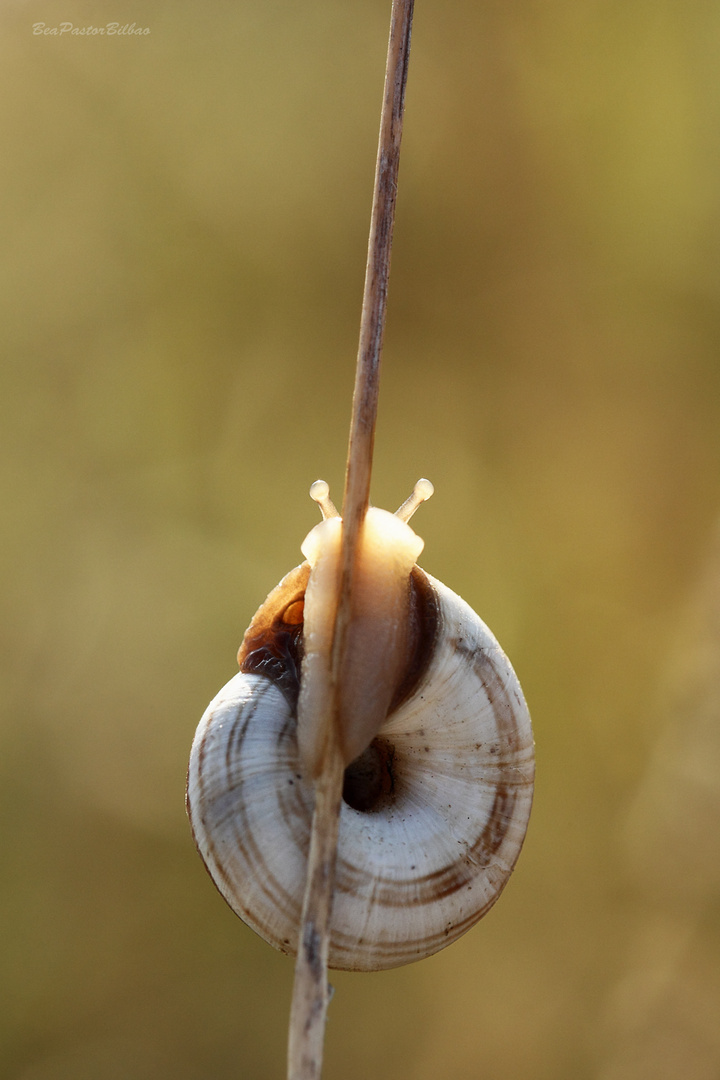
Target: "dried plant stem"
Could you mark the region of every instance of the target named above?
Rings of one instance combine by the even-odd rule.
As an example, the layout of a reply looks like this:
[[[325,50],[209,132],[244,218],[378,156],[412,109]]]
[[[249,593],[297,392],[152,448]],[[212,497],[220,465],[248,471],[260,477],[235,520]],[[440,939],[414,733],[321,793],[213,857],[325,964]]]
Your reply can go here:
[[[404,104],[414,0],[393,0],[366,272],[342,514],[343,524],[338,602],[333,639],[332,670],[336,698],[332,716],[328,718],[333,729],[338,715],[337,676],[342,666],[351,609],[354,570],[360,534],[368,506],[378,397],[380,361],[383,341]],[[312,832],[290,1020],[288,1063],[288,1080],[320,1080],[328,996],[327,965],[336,851],[344,766],[336,740],[332,736],[323,767],[316,781]]]
[[[371,221],[349,442],[343,510],[346,537],[355,539],[368,505],[378,399],[380,362],[383,342],[401,139],[414,0],[394,0],[392,11]]]
[[[288,1080],[319,1080],[321,1072],[326,1014],[329,997],[327,971],[330,919],[341,796],[344,767],[339,748],[336,744],[326,759],[315,787],[315,805],[307,872],[307,880],[295,973],[295,979],[290,1019],[288,1054]]]

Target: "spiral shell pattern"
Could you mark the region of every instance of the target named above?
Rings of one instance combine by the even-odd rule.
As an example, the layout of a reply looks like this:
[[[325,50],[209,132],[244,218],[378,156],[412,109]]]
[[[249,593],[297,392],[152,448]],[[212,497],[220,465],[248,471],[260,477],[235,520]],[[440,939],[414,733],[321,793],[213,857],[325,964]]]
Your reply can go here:
[[[340,822],[329,961],[332,968],[369,971],[402,965],[439,951],[474,925],[498,898],[518,858],[527,827],[533,794],[534,750],[528,710],[515,673],[492,633],[462,598],[416,567],[412,577],[421,599],[411,664],[388,716],[372,745],[347,771]],[[241,670],[212,701],[197,728],[188,771],[187,803],[196,844],[217,887],[235,912],[266,940],[285,953],[296,954],[313,807],[312,785],[303,777],[296,737],[297,667],[302,655],[302,598],[308,573],[305,563],[285,578],[258,613],[241,650]],[[271,626],[273,647],[253,649],[258,625]]]

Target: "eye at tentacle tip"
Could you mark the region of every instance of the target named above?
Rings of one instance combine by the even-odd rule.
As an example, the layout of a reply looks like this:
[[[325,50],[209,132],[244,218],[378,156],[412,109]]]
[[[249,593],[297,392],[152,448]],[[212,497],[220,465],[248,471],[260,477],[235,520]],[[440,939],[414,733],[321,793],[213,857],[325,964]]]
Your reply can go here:
[[[425,478],[421,478],[417,481],[411,494],[395,513],[396,517],[407,524],[419,506],[434,494],[434,487],[431,481]],[[324,520],[341,516],[329,496],[329,486],[326,481],[318,479],[310,487],[310,496],[320,507]]]
[[[320,507],[324,521],[330,518],[341,516],[329,496],[329,486],[325,480],[316,480],[310,487],[310,496]]]
[[[432,496],[434,492],[434,486],[427,478],[422,478],[417,481],[411,494],[399,508],[395,513],[395,516],[407,523],[421,504]]]

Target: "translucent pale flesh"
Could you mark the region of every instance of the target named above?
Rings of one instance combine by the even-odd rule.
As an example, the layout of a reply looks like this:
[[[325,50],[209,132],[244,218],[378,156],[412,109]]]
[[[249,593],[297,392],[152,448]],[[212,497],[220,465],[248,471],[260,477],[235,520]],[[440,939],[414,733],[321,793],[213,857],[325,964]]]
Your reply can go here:
[[[298,740],[300,756],[309,774],[314,777],[318,774],[329,734],[328,729],[333,713],[333,695],[331,671],[332,638],[338,599],[340,562],[340,550],[342,523],[340,517],[332,517],[317,525],[307,536],[300,548],[312,567],[305,595],[303,632],[304,644],[301,685],[298,706]]]
[[[369,508],[360,536],[346,646],[339,668],[338,710],[335,716],[331,653],[340,586],[340,552],[342,521],[333,517],[317,525],[307,536],[301,548],[311,566],[304,611],[304,657],[298,713],[298,734],[301,758],[312,776],[318,774],[331,724],[336,723],[346,765],[356,758],[372,741],[386,717],[405,660],[410,572],[423,548],[423,542],[406,523],[387,511]]]

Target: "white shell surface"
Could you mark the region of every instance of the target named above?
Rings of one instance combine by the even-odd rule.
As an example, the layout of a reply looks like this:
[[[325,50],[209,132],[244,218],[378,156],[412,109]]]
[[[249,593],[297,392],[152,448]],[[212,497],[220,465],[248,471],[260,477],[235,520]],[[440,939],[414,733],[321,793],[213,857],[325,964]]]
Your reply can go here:
[[[412,696],[387,719],[378,736],[392,747],[393,796],[376,809],[361,812],[342,803],[329,960],[331,968],[373,970],[401,965],[434,953],[469,929],[494,903],[506,882],[522,847],[532,802],[534,757],[530,718],[516,675],[493,635],[469,606],[442,584],[426,574],[439,602],[440,620],[436,646],[427,671]],[[312,786],[303,779],[298,757],[295,718],[285,695],[263,676],[238,673],[207,708],[195,735],[188,774],[188,807],[196,843],[217,886],[239,916],[274,946],[294,955],[300,921],[313,800]]]

